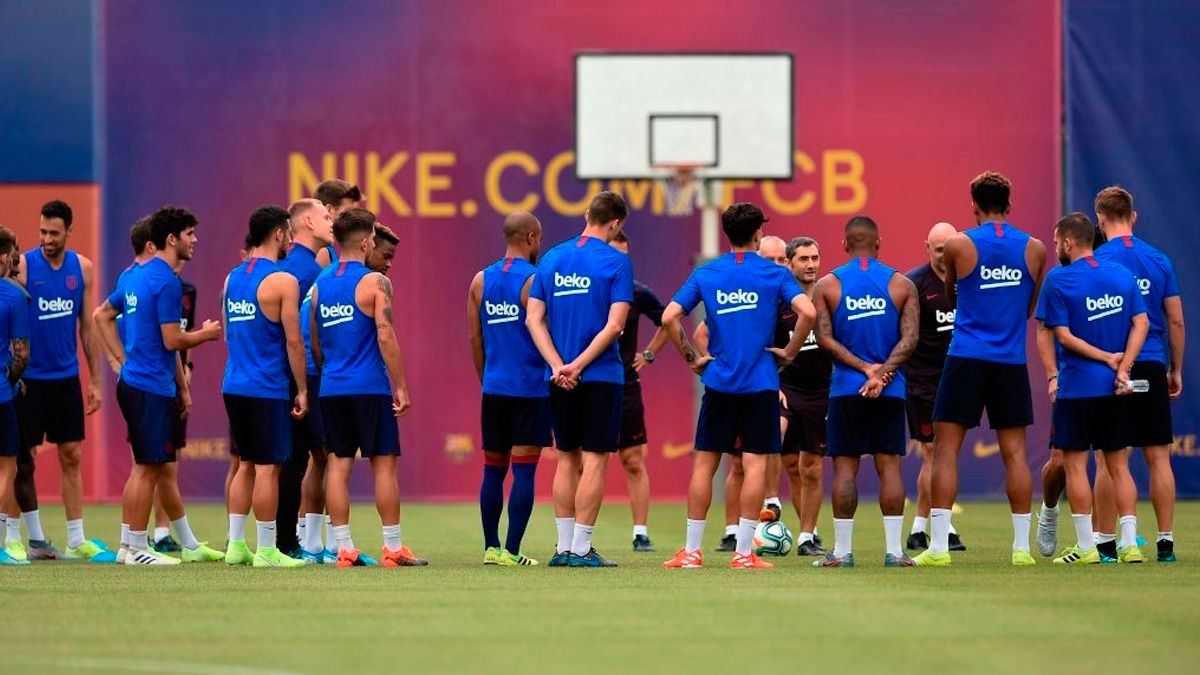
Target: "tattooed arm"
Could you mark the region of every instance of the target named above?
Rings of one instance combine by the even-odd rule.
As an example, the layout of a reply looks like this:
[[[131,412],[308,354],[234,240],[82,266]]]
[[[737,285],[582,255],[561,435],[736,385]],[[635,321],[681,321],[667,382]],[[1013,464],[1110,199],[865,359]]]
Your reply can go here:
[[[386,366],[393,390],[393,410],[398,417],[404,415],[409,409],[411,405],[406,383],[399,345],[394,332],[392,303],[393,291],[391,281],[381,273],[372,273],[363,278],[359,285],[371,284],[373,299],[372,306],[380,351]]]
[[[679,303],[672,301],[668,305],[662,316],[662,326],[671,341],[684,359],[690,369],[698,375],[702,374],[707,364],[713,360],[712,356],[707,354],[700,356],[688,339],[682,327],[682,319],[684,315],[684,309]]]
[[[21,338],[10,340],[11,362],[7,370],[7,378],[10,383],[14,384],[19,381],[28,362],[29,356],[29,347],[30,343],[28,338]]]

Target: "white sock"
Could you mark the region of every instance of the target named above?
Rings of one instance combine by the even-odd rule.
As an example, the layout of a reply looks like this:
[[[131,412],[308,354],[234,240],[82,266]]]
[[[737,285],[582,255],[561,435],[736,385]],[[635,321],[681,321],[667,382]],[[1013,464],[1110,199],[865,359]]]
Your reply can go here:
[[[67,541],[68,548],[76,548],[80,546],[84,543],[85,539],[83,524],[83,519],[77,519],[66,521]]]
[[[1077,535],[1078,547],[1081,552],[1091,550],[1095,545],[1092,527],[1091,514],[1076,514],[1072,513],[1072,518]]]
[[[633,527],[633,537],[642,536],[648,536],[648,526],[643,524],[639,525],[635,524]]]
[[[575,519],[572,517],[561,518],[556,516],[555,521],[557,533],[556,553],[565,553],[571,550],[573,536],[575,524]]]
[[[337,551],[337,540],[335,531],[330,517],[325,515],[325,543],[326,547],[333,551]]]
[[[928,531],[928,517],[915,516],[910,533],[910,534],[925,533]]]
[[[958,533],[952,521],[952,510],[951,512],[951,516],[950,520],[948,524],[948,535],[950,534],[957,535]]]
[[[6,541],[11,542],[19,542],[21,539],[21,518],[10,518],[5,514],[6,519],[6,524],[5,528],[7,535]]]
[[[148,542],[147,533],[145,530],[139,531],[134,531],[130,530],[130,549],[138,551],[146,551],[148,548]]]
[[[739,518],[736,535],[736,552],[740,555],[747,556],[752,552],[754,531],[757,525],[757,521],[753,519]]]
[[[130,526],[126,523],[121,523],[120,538],[120,546],[123,547],[128,548],[131,542],[130,531]]]
[[[576,522],[574,525],[571,545],[570,549],[572,553],[578,556],[585,556],[591,549],[592,535],[595,525],[584,525]]]
[[[351,535],[350,524],[339,526],[333,526],[333,532],[334,540],[338,549],[343,549],[354,550],[355,548]]]
[[[1012,547],[1014,551],[1019,550],[1029,551],[1030,547],[1030,537],[1031,513],[1020,514],[1012,513],[1011,516],[1014,533]]]
[[[383,541],[386,548],[392,551],[398,551],[401,547],[401,524],[383,525],[382,530]]]
[[[799,538],[798,544],[802,544],[814,540],[814,534],[811,532],[801,532]]]
[[[1173,542],[1173,531],[1161,531],[1157,533],[1157,541],[1168,541]]]
[[[948,541],[951,513],[951,509],[932,508],[930,514],[930,519],[931,539],[929,545],[929,549],[931,553],[948,553]]]
[[[257,550],[270,549],[276,548],[277,538],[277,523],[275,520],[267,521],[262,521],[256,520],[257,540]]]
[[[1120,517],[1118,522],[1121,536],[1121,540],[1119,544],[1122,548],[1126,548],[1136,546],[1137,532],[1137,519],[1136,515],[1126,515]]]
[[[812,532],[814,536],[814,537],[819,536],[819,529],[818,527],[814,527]]]
[[[304,518],[305,522],[305,538],[301,541],[305,551],[312,554],[316,554],[321,552],[323,548],[321,538],[324,522],[324,518],[323,514],[317,513],[306,513]]]
[[[702,519],[700,520],[686,519],[686,537],[685,550],[690,552],[701,548],[706,525],[706,520]]]
[[[180,538],[179,542],[182,547],[189,550],[197,548],[200,544],[191,529],[186,515],[185,515],[171,523],[176,533]]]
[[[834,518],[835,544],[834,555],[838,557],[844,556],[852,552],[854,518],[844,519]]]
[[[1094,532],[1094,540],[1097,545],[1116,541],[1116,534],[1111,534],[1096,532]]]
[[[883,520],[885,535],[886,552],[891,554],[898,558],[903,555],[903,550],[901,546],[901,535],[903,527],[903,515],[896,515],[894,516],[883,516]]]
[[[245,542],[245,525],[247,516],[243,514],[234,514],[232,513],[227,516],[229,521],[228,540],[231,542]]]
[[[768,506],[772,505],[782,509],[782,505],[780,499],[777,497],[772,497],[764,499],[764,506]]]
[[[296,531],[297,541],[303,543],[306,537],[306,522],[302,519],[298,519],[296,527]]]
[[[156,542],[160,541],[164,539],[170,535],[170,529],[167,527],[158,527],[156,526],[153,531],[153,541]]]
[[[725,526],[725,536],[735,535],[736,537],[737,531],[737,524],[729,524]]]
[[[46,541],[46,538],[42,528],[40,517],[40,511],[36,509],[28,512],[23,512],[21,515],[23,521],[30,540]]]
[[[8,520],[8,516],[6,513],[0,512],[0,545],[7,545],[8,536],[7,534],[8,530],[7,526]]]
[[[1039,515],[1039,518],[1044,521],[1049,522],[1056,521],[1059,514],[1059,507],[1057,504],[1050,508],[1043,501]]]

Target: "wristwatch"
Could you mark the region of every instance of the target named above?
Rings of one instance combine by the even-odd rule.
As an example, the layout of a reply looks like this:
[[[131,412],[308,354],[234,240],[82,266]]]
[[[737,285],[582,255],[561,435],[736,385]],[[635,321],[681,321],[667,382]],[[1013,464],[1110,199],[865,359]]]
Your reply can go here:
[[[648,363],[653,363],[657,355],[652,351],[648,349],[644,351],[643,350],[642,355],[643,359]]]

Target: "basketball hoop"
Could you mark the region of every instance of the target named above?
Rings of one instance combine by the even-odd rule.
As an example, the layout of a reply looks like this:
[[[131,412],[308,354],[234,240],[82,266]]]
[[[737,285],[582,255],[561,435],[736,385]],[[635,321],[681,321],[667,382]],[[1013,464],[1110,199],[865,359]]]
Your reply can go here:
[[[703,185],[704,179],[697,177],[696,173],[697,167],[693,165],[670,165],[664,164],[654,166],[655,169],[668,171],[669,175],[658,179],[663,189],[666,213],[672,216],[684,216],[693,215],[696,209],[705,207]]]

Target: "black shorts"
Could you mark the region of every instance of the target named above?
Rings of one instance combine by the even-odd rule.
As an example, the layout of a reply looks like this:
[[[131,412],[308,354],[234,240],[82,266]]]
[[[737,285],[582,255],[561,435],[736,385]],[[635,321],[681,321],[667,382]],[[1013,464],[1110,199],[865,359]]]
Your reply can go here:
[[[640,382],[635,379],[631,381],[627,379],[624,386],[618,446],[619,450],[646,444],[647,438],[644,409]]]
[[[481,407],[481,431],[484,451],[509,453],[514,446],[534,446],[542,448],[550,446],[552,442],[551,429],[551,413],[549,397],[518,397],[483,393]]]
[[[1133,436],[1131,445],[1135,447],[1160,446],[1168,446],[1174,443],[1171,404],[1169,395],[1166,364],[1155,361],[1139,361],[1134,363],[1130,375],[1133,380],[1145,379],[1149,384],[1149,392],[1131,394],[1122,398],[1125,412],[1133,425]]]
[[[287,463],[291,453],[291,402],[285,399],[274,399],[226,394],[223,397],[233,439],[241,460],[252,464],[277,465]]]
[[[361,456],[365,458],[380,456],[397,456],[401,454],[398,425],[393,409],[392,396],[376,394],[357,394],[322,397],[320,401],[328,450],[340,458],[354,458],[357,451],[361,451]]]
[[[702,400],[697,425],[695,450],[728,453],[743,452],[753,454],[779,454],[781,444],[779,419],[781,410],[777,391],[770,391],[739,394],[723,393],[706,387]]]
[[[780,414],[789,422],[782,438],[781,454],[796,454],[802,451],[822,455],[826,453],[826,420],[829,402],[829,398],[803,394],[788,387],[781,388],[788,405]]]
[[[84,439],[84,403],[79,376],[73,376],[68,378],[49,380],[24,379],[24,395],[17,397],[17,413],[20,421],[21,441],[24,446],[32,448],[41,445],[44,440],[54,444],[80,441]]]
[[[182,416],[183,409],[182,400],[178,395],[175,401],[175,405],[171,422],[171,440],[176,452],[186,446],[188,419]]]
[[[827,431],[829,456],[840,456],[857,457],[869,454],[905,455],[907,443],[905,435],[905,408],[903,399],[892,397],[866,398],[858,395],[832,397],[829,406]]]
[[[623,384],[593,381],[580,383],[570,392],[548,383],[556,448],[561,451],[616,452],[618,443],[623,393]]]
[[[321,412],[320,387],[320,375],[307,375],[307,393],[309,410],[304,418],[292,422],[292,437],[293,449],[296,454],[301,453],[324,452],[326,444],[323,416]]]
[[[0,403],[0,457],[17,457],[21,448],[21,444],[16,407],[13,401]]]
[[[908,430],[908,434],[911,439],[921,442],[928,443],[933,441],[933,424],[936,395],[936,389],[910,389],[906,391],[905,406]]]
[[[176,409],[175,398],[151,393],[132,387],[119,379],[116,390],[118,404],[127,425],[128,432],[127,439],[131,447],[135,463],[145,465],[164,464],[176,461],[176,453],[172,437],[172,423]]]
[[[1027,366],[1023,364],[1005,364],[978,359],[949,356],[946,360],[937,393],[933,417],[934,421],[955,423],[970,428],[979,426],[983,412],[987,412],[990,429],[1025,427],[1033,423],[1032,401]]]
[[[1051,444],[1053,448],[1066,451],[1084,451],[1093,450],[1110,451],[1122,449],[1132,445],[1134,426],[1130,417],[1129,396],[1110,395],[1090,398],[1058,398],[1053,405],[1051,435]]]

